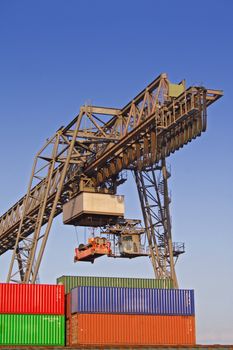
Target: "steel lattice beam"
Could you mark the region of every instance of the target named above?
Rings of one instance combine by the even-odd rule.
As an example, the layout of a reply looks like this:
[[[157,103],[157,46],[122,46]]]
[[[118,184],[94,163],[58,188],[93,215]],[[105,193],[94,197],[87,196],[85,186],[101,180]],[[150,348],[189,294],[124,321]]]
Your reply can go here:
[[[170,199],[168,193],[168,178],[170,174],[167,169],[165,159],[163,159],[155,166],[149,166],[145,171],[135,170],[134,175],[138,191],[146,232],[150,250],[150,256],[156,277],[159,278],[171,278],[174,283],[174,287],[178,288],[178,283],[175,270],[175,265],[173,253],[173,248],[171,230],[171,224],[169,208]]]
[[[88,106],[81,107],[80,112],[69,125],[61,128],[50,138],[36,155],[28,188],[27,194],[5,213],[0,218],[0,255],[13,247],[13,253],[7,281],[12,280],[27,282],[35,282],[53,219],[57,215],[61,213],[63,204],[80,191],[86,189],[115,193],[118,185],[118,177],[123,169],[137,171],[138,179],[146,169],[151,169],[165,158],[201,134],[206,129],[207,107],[222,96],[222,92],[217,90],[209,90],[202,87],[191,87],[185,90],[183,82],[177,85],[179,90],[183,89],[177,96],[173,96],[170,92],[171,85],[166,74],[162,74],[149,85],[122,109]]]

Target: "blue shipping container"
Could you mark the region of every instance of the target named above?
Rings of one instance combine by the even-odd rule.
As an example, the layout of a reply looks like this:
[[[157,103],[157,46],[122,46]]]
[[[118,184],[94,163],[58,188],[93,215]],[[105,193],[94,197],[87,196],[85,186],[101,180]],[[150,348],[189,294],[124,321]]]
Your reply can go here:
[[[194,290],[162,289],[129,288],[111,287],[102,287],[80,286],[71,290],[71,313],[109,313],[140,314],[163,315],[195,315],[194,304]]]

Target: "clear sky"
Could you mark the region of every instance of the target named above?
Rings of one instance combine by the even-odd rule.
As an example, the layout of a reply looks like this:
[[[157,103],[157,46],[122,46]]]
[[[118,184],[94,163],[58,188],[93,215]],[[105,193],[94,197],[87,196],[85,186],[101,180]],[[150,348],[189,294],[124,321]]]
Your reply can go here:
[[[177,271],[181,288],[195,288],[196,302],[197,343],[233,343],[233,223],[233,174],[233,118],[231,108],[233,97],[233,26],[232,22],[233,0],[180,1],[162,0],[95,1],[61,0],[20,1],[0,0],[0,108],[1,134],[0,212],[3,213],[25,193],[27,186],[34,156],[47,137],[51,136],[60,126],[68,123],[78,112],[81,105],[90,102],[95,105],[122,107],[160,73],[167,72],[171,81],[178,82],[185,77],[187,85],[200,84],[212,89],[224,89],[224,97],[208,109],[208,132],[167,159],[173,169],[170,187],[172,191],[172,219],[174,240],[186,242],[186,254],[179,259]],[[64,274],[153,277],[152,268],[147,258],[129,261],[114,261],[106,258],[100,259],[94,265],[82,264],[73,264],[73,255],[77,240],[74,228],[64,226],[60,217],[54,221],[40,272],[41,281],[54,283],[57,276]],[[135,186],[130,176],[127,183],[118,190],[126,196],[126,215],[133,218],[141,216]],[[0,280],[5,281],[10,257],[8,253],[0,257]],[[85,235],[83,229],[78,229],[79,240]]]

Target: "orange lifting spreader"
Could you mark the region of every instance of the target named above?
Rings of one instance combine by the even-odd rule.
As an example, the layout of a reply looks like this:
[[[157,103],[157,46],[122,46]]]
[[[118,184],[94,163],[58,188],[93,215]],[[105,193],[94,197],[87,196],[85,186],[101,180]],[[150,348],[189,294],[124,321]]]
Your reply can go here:
[[[93,263],[95,259],[101,256],[106,255],[110,256],[112,252],[111,248],[111,244],[106,238],[98,237],[92,237],[88,239],[88,244],[84,245],[85,244],[80,244],[78,248],[75,249],[75,253],[74,262],[83,261],[85,261]]]

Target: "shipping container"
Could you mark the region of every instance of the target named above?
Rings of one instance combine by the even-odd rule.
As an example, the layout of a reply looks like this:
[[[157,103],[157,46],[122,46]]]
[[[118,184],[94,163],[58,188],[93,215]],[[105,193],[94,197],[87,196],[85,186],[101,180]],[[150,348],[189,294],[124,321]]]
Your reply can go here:
[[[39,345],[44,346],[49,345],[64,346],[65,340],[65,320],[64,316],[56,315],[32,315],[0,314],[0,345]]]
[[[27,284],[0,283],[0,314],[8,313],[9,314],[45,314],[64,315],[64,286],[60,285]]]
[[[113,313],[136,314],[168,315],[194,315],[194,290],[165,289],[137,288],[102,287],[82,287],[84,286],[72,289],[71,294],[71,313]]]
[[[117,287],[138,288],[154,288],[173,289],[173,283],[171,279],[152,279],[130,278],[108,277],[82,276],[62,276],[57,279],[57,284],[63,284],[65,288],[65,294],[70,293],[71,289],[79,286],[87,286],[110,287]]]
[[[71,332],[70,337],[71,346],[85,345],[102,346],[137,346],[172,345],[195,345],[195,320],[194,316],[157,316],[135,315],[99,314],[75,314],[71,316],[69,332]]]
[[[71,293],[69,293],[65,295],[65,314],[66,318],[70,318],[71,316]]]
[[[69,319],[67,319],[66,322],[66,333],[65,331],[66,335],[65,333],[66,342],[65,344],[66,346],[70,346],[71,345],[70,342],[70,324],[71,320]]]
[[[24,350],[47,350],[45,349],[56,350],[61,349],[65,350],[71,349],[76,350],[81,349],[100,350],[105,350],[109,349],[114,350],[126,349],[131,350],[141,349],[146,350],[172,350],[170,349],[179,350],[233,350],[233,345],[227,345],[215,344],[203,345],[199,344],[199,345],[158,345],[149,346],[145,345],[141,346],[134,345],[134,346],[125,345],[119,346],[106,346],[108,345],[100,346],[84,345],[72,347],[67,346],[63,347],[51,346],[45,346],[41,347],[35,346],[6,346],[0,346],[0,349],[9,350],[9,349]]]

